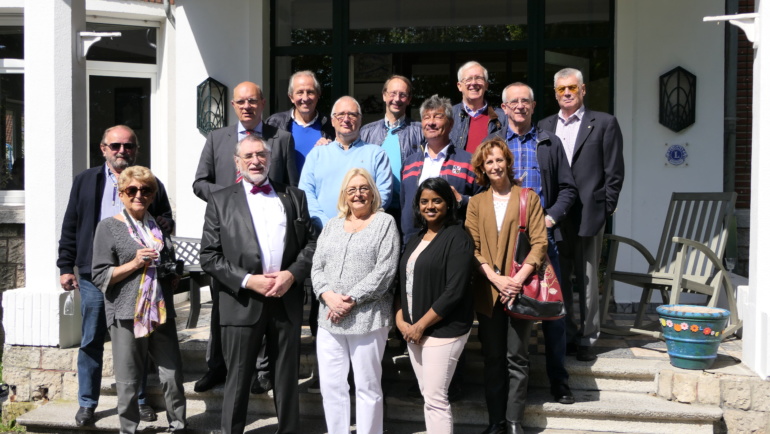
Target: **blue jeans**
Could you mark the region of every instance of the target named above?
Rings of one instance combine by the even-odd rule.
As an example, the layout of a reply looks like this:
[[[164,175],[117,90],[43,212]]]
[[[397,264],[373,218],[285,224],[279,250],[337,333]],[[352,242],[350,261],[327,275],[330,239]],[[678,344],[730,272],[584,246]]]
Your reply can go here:
[[[80,274],[79,282],[81,302],[82,325],[81,330],[81,344],[78,354],[77,366],[78,374],[78,402],[81,407],[96,408],[100,395],[104,347],[107,330],[104,295],[91,281],[91,274]],[[145,404],[145,390],[147,378],[147,367],[145,362],[145,369],[139,394],[139,404]]]
[[[557,391],[558,386],[568,385],[569,374],[564,366],[566,351],[566,319],[562,318],[558,320],[548,321],[542,321],[542,328],[545,342],[546,370],[550,382],[552,393]],[[553,228],[547,229],[548,241],[548,256],[554,268],[558,280],[561,285],[561,278],[558,249],[555,241],[553,237]]]

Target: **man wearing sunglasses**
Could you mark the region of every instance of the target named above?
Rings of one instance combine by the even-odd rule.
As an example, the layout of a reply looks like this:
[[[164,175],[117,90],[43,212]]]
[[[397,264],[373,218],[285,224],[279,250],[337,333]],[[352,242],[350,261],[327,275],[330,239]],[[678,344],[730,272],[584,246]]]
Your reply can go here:
[[[579,361],[591,361],[597,359],[592,348],[600,334],[599,295],[598,269],[606,221],[615,212],[624,178],[623,141],[619,125],[615,117],[608,114],[587,109],[584,104],[586,89],[581,71],[567,67],[554,75],[555,96],[560,108],[559,113],[546,118],[537,125],[545,131],[553,132],[561,139],[578,191],[578,197],[570,211],[569,217],[563,221],[561,230],[564,240],[558,244],[562,277],[562,289],[567,312],[567,354],[575,353]],[[580,292],[580,317],[578,323],[572,308],[573,292]],[[575,274],[575,288],[570,277]]]
[[[104,344],[107,328],[103,293],[91,283],[91,269],[93,238],[98,223],[121,212],[124,206],[118,196],[118,177],[123,170],[134,164],[139,146],[136,134],[129,126],[119,125],[106,129],[100,145],[106,163],[84,171],[74,178],[68,205],[63,219],[57,264],[60,271],[60,284],[65,291],[79,289],[81,298],[82,328],[81,345],[78,354],[78,399],[80,408],[75,417],[78,427],[94,423],[94,411],[98,403],[101,385]],[[158,180],[158,191],[148,210],[166,234],[172,232],[174,225],[170,204],[163,184]],[[141,421],[154,421],[157,417],[152,408],[144,402],[145,373],[140,392],[139,406]],[[79,277],[74,276],[76,266]]]

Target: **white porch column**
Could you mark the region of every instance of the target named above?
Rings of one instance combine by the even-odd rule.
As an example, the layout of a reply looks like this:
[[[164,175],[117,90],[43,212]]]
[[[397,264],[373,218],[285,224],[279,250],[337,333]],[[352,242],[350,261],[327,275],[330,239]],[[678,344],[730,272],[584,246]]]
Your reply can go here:
[[[763,1],[757,1],[759,17],[754,24],[754,35],[748,37],[755,41],[755,53],[753,79],[752,173],[751,180],[750,241],[749,288],[739,288],[739,294],[744,295],[747,301],[741,304],[744,310],[744,345],[743,350],[744,362],[763,378],[770,377],[770,272],[770,227],[767,223],[770,219],[770,197],[767,193],[770,189],[770,173],[767,169],[770,165],[770,124],[766,123],[770,115],[770,104],[765,103],[770,96],[770,52],[764,53],[765,49],[770,49],[770,5]]]
[[[71,333],[75,331],[79,342],[80,329],[74,323],[76,317],[59,317],[59,306],[65,295],[60,287],[56,263],[62,220],[68,201],[73,175],[73,157],[76,153],[83,159],[86,140],[86,103],[85,60],[78,59],[79,32],[85,30],[85,0],[37,0],[33,2],[25,2],[24,21],[25,65],[25,146],[27,154],[35,157],[26,159],[26,231],[25,235],[26,263],[26,287],[6,292],[4,296],[6,343],[41,346],[71,344]]]

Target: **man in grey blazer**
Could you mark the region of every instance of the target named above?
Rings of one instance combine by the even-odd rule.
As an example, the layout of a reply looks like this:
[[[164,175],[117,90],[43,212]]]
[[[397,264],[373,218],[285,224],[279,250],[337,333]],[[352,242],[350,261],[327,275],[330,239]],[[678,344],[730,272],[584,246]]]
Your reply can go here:
[[[294,142],[290,133],[262,122],[262,115],[265,105],[263,93],[259,86],[251,82],[243,82],[235,87],[231,103],[239,120],[237,124],[215,130],[209,133],[202,151],[193,186],[194,193],[207,203],[213,193],[235,183],[241,178],[233,161],[233,154],[236,144],[246,136],[253,135],[263,138],[271,149],[270,178],[275,181],[292,186],[298,185],[299,176],[294,159]],[[225,380],[226,370],[222,354],[218,307],[218,284],[212,280],[211,290],[213,305],[207,354],[208,372],[195,384],[195,391],[200,392],[210,389]],[[259,360],[258,374],[255,379],[256,393],[270,388],[267,363],[267,359],[263,356]]]
[[[249,401],[249,383],[254,372],[257,355],[263,340],[268,340],[267,348],[270,359],[274,361],[275,382],[274,401],[278,422],[276,433],[300,433],[298,381],[299,357],[304,280],[309,275],[318,232],[311,223],[304,191],[268,179],[272,150],[267,141],[255,136],[247,136],[239,142],[233,158],[242,175],[242,181],[211,194],[206,210],[201,249],[201,267],[220,284],[219,306],[224,357],[228,371],[222,405],[222,433],[243,433]]]
[[[578,361],[593,361],[596,357],[592,349],[600,333],[599,292],[598,269],[606,221],[615,212],[624,178],[623,142],[621,132],[616,118],[606,113],[589,110],[583,104],[586,89],[581,71],[567,67],[554,75],[555,96],[560,107],[559,113],[546,118],[537,125],[544,130],[554,132],[561,139],[578,191],[578,197],[562,227],[564,241],[558,245],[559,249],[564,299],[567,306],[567,346],[568,354],[575,350]],[[574,273],[575,283],[580,295],[580,318],[577,326],[572,308],[573,284],[570,277]]]

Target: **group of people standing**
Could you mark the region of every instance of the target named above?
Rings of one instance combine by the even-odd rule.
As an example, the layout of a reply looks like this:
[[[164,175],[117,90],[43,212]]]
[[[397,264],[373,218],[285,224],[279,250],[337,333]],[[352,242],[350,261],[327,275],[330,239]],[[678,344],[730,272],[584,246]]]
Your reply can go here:
[[[292,109],[261,119],[265,101],[259,85],[245,81],[234,88],[232,104],[240,122],[208,134],[193,185],[194,193],[207,203],[202,239],[201,266],[212,278],[213,307],[206,373],[194,386],[199,393],[225,382],[221,431],[240,433],[245,429],[249,394],[273,389],[279,433],[300,432],[298,381],[303,294],[307,278],[312,285],[311,327],[315,340],[318,376],[329,433],[348,433],[351,421],[348,377],[352,366],[357,433],[383,432],[382,358],[392,326],[403,336],[424,402],[427,432],[450,433],[453,426],[449,390],[475,317],[484,358],[484,388],[490,422],[484,433],[520,433],[528,379],[528,342],[533,322],[508,318],[500,304],[520,293],[523,281],[549,257],[561,274],[568,315],[565,319],[543,322],[548,376],[555,401],[573,404],[564,355],[574,352],[578,360],[591,361],[599,329],[596,271],[605,221],[615,211],[623,178],[622,138],[614,116],[586,109],[582,102],[587,90],[580,71],[567,68],[554,75],[554,90],[561,111],[533,125],[534,91],[522,82],[504,88],[502,108],[494,109],[484,98],[489,84],[487,69],[472,61],[458,68],[459,105],[435,94],[421,104],[419,123],[407,115],[413,92],[409,78],[394,75],[383,84],[384,119],[363,126],[360,104],[349,95],[336,100],[329,118],[315,110],[322,90],[312,71],[297,71],[288,82]],[[112,336],[121,432],[131,432],[154,411],[141,400],[149,356],[159,368],[171,430],[184,429],[186,422],[179,353],[170,294],[174,276],[160,276],[173,224],[163,185],[145,168],[131,167],[139,144],[129,127],[117,126],[106,131],[101,147],[107,162],[76,177],[63,226],[59,262],[64,290],[80,287],[84,320],[78,364],[80,409],[75,420],[80,426],[93,422],[98,393],[104,337],[108,327]],[[531,249],[519,273],[510,274],[522,188],[530,188],[527,198],[527,228]],[[580,316],[571,311],[573,292],[580,295]]]

